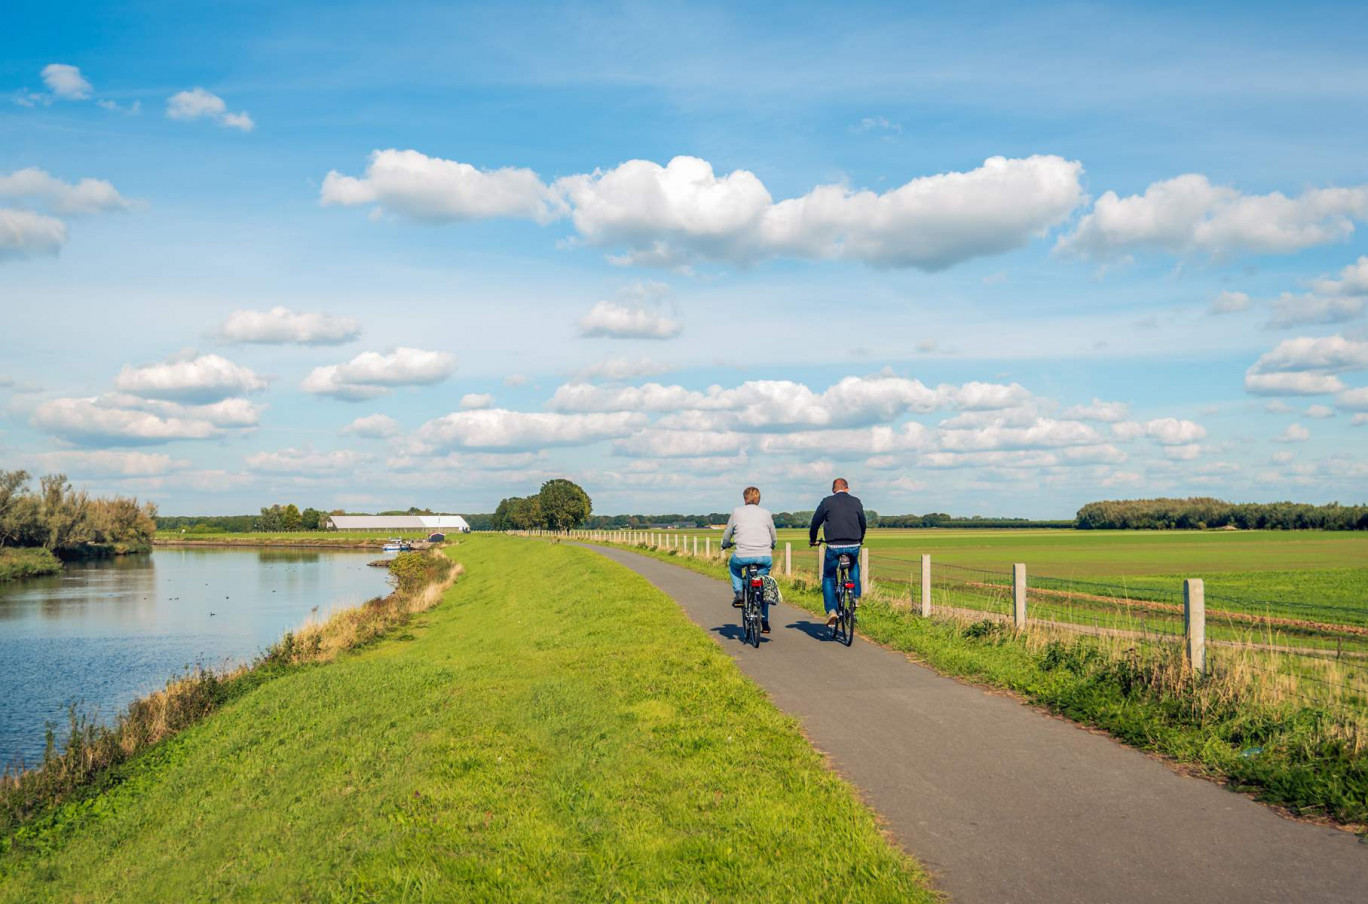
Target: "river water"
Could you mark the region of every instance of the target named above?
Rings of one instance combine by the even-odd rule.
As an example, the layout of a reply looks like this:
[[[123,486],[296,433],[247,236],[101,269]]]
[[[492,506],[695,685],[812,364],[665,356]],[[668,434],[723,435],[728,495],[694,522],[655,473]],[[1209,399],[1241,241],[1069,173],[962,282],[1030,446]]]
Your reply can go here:
[[[133,699],[162,687],[167,679],[195,664],[216,667],[249,661],[286,632],[304,622],[316,606],[320,614],[388,593],[387,570],[366,565],[378,557],[374,551],[198,549],[165,548],[148,555],[69,564],[60,575],[0,584],[0,766],[21,759],[31,765],[42,758],[46,723],[56,723],[59,745],[68,725],[68,706],[107,722]]]

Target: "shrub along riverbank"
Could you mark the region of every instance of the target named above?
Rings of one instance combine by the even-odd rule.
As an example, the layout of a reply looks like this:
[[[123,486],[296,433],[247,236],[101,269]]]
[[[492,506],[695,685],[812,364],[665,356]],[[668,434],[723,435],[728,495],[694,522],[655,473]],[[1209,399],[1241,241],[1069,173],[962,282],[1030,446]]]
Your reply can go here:
[[[883,838],[871,814],[760,690],[665,596],[642,579],[586,550],[484,535],[465,540],[457,550],[467,572],[438,605],[384,641],[325,665],[304,665],[260,685],[125,767],[122,782],[0,857],[0,902],[93,900],[602,901],[931,901],[922,872]]]
[[[61,561],[49,551],[40,547],[29,549],[0,548],[0,583],[11,580],[60,573],[62,566]]]
[[[1368,702],[1358,699],[1358,710],[1330,707],[1289,689],[1290,679],[1268,682],[1251,663],[1212,654],[1212,675],[1201,680],[1188,669],[1176,644],[1149,644],[1132,637],[1098,637],[1035,629],[1019,633],[1000,621],[913,616],[905,596],[896,599],[876,591],[861,604],[859,631],[885,646],[913,654],[938,671],[1009,690],[1076,721],[1098,727],[1132,746],[1164,755],[1301,815],[1321,816],[1362,829],[1368,821]],[[814,613],[823,611],[820,586],[802,577],[777,577],[787,602]],[[636,550],[721,579],[726,575],[723,561],[677,555],[674,550]]]
[[[34,768],[8,767],[0,779],[0,852],[46,836],[53,825],[61,825],[70,815],[69,801],[79,808],[98,798],[101,790],[121,782],[117,767],[190,726],[222,706],[298,664],[332,660],[343,650],[361,647],[408,620],[412,614],[431,608],[460,571],[449,557],[436,552],[399,554],[389,565],[397,586],[390,595],[332,614],[322,622],[309,624],[287,635],[254,663],[226,671],[198,669],[168,681],[166,688],[135,701],[108,726],[92,722],[73,711],[68,732],[61,740],[50,730],[44,760]]]

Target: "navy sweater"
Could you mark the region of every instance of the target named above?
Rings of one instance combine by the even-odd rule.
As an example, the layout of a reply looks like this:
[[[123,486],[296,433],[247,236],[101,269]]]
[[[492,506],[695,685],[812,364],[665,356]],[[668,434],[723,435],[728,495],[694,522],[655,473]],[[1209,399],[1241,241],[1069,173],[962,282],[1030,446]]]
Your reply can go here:
[[[826,497],[819,505],[814,513],[809,530],[810,543],[816,542],[819,529],[824,528],[825,539],[829,545],[860,545],[866,533],[866,519],[861,500],[847,492],[839,492]]]

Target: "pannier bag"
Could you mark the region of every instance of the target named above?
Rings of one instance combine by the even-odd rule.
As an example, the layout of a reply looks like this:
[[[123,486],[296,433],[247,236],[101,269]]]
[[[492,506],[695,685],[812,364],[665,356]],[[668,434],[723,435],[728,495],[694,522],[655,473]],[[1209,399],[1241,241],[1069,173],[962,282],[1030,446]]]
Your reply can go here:
[[[777,581],[772,577],[765,574],[762,578],[763,581],[762,590],[764,602],[768,605],[776,605],[782,602],[782,599]]]

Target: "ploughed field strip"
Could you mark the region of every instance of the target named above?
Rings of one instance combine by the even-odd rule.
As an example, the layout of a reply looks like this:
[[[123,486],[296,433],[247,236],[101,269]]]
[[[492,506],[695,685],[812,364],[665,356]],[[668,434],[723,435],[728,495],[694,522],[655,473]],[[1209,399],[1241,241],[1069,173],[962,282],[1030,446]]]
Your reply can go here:
[[[135,759],[99,793],[34,823],[0,845],[0,901],[655,901],[930,901],[923,872],[881,834],[872,814],[824,763],[800,732],[667,597],[638,576],[586,550],[486,535],[468,538],[449,552],[467,569],[442,602],[379,642],[323,665],[298,666],[257,686],[210,717]]]
[[[816,615],[784,605],[770,613],[775,632],[757,650],[741,646],[725,583],[618,547],[601,553],[636,570],[676,599],[786,711],[800,718],[808,735],[879,811],[898,840],[927,866],[953,900],[981,902],[1051,902],[1233,900],[1255,902],[1360,900],[1368,891],[1368,845],[1338,829],[1287,820],[1268,808],[1209,782],[1176,774],[1156,759],[994,694],[944,678],[898,654],[858,640],[850,649],[830,642]]]

